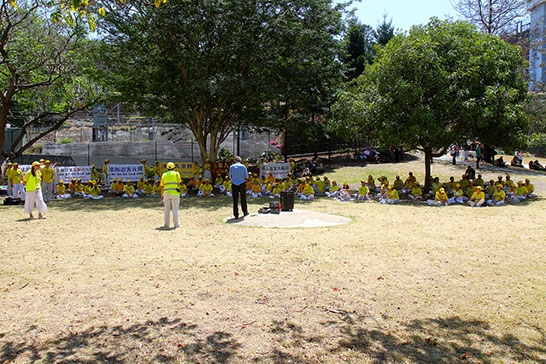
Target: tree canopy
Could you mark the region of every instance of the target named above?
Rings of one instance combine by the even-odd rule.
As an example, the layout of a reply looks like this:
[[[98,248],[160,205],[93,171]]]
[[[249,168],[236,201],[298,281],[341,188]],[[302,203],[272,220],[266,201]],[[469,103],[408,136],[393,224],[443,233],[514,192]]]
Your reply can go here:
[[[341,68],[336,60],[338,43],[336,38],[341,32],[341,6],[332,6],[330,0],[259,0],[255,1],[237,0],[221,1],[207,0],[197,1],[169,0],[158,8],[148,1],[133,0],[129,5],[104,4],[107,11],[100,28],[106,35],[104,39],[104,63],[113,83],[112,88],[120,93],[121,98],[139,105],[148,112],[189,127],[199,143],[202,159],[215,160],[220,145],[236,125],[266,120],[273,111],[286,110],[289,114],[303,112],[309,115],[313,109],[321,107],[325,96],[335,94],[330,79],[339,78]]]
[[[453,143],[462,143],[470,139],[476,139],[487,144],[502,147],[514,147],[524,143],[528,125],[523,109],[527,94],[527,85],[522,75],[526,64],[517,47],[508,44],[499,38],[479,32],[472,26],[464,22],[452,22],[433,19],[427,25],[412,27],[408,34],[401,34],[392,39],[379,53],[375,63],[368,67],[355,86],[341,92],[335,105],[333,126],[349,135],[357,131],[377,140],[381,144],[387,146],[398,146],[424,151],[425,157],[426,185],[430,178],[430,164],[433,151],[447,148]]]

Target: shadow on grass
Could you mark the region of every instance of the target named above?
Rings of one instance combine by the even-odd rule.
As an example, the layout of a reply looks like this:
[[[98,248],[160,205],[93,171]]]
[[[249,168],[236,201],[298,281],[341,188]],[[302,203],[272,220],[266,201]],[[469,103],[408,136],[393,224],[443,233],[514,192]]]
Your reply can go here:
[[[10,341],[5,340],[5,336],[0,336],[0,362],[5,363],[14,361],[21,362],[38,362],[64,364],[73,363],[90,364],[94,363],[113,364],[125,364],[139,362],[168,363],[182,356],[190,363],[226,363],[233,357],[240,346],[229,333],[221,332],[215,332],[203,338],[198,338],[196,333],[197,325],[184,323],[179,319],[162,318],[158,320],[136,323],[127,327],[117,326],[109,327],[105,326],[95,327],[73,332],[68,330],[42,344],[38,344],[34,339],[26,341],[22,340]],[[171,343],[165,343],[165,337],[174,338],[179,342]],[[39,327],[31,326],[28,331],[29,336],[34,331],[39,331]]]
[[[285,321],[273,321],[273,327],[271,331],[275,338],[273,348],[267,357],[253,358],[253,362],[260,362],[265,359],[277,363],[289,362],[306,364],[317,363],[317,358],[309,358],[307,348],[319,345],[331,355],[340,358],[348,356],[368,357],[371,363],[423,363],[448,364],[463,362],[491,364],[501,362],[513,362],[546,363],[546,337],[543,329],[536,326],[528,326],[524,329],[534,331],[539,339],[531,343],[523,341],[510,333],[499,333],[494,331],[487,322],[479,320],[466,320],[459,317],[437,318],[410,321],[395,328],[390,327],[385,329],[367,328],[364,321],[365,317],[341,311],[331,320],[320,324],[333,331],[338,336],[334,340],[320,336],[305,333],[301,327]]]

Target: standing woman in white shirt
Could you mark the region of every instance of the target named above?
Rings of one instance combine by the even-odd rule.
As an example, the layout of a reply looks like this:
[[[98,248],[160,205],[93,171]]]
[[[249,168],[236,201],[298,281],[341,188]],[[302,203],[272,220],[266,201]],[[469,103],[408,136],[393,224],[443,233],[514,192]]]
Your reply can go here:
[[[26,193],[24,213],[28,213],[30,219],[34,219],[33,213],[34,205],[36,204],[38,211],[38,218],[45,219],[45,215],[44,214],[47,210],[47,206],[44,201],[41,188],[41,175],[40,168],[41,166],[39,162],[35,161],[32,165],[31,169],[26,173],[24,177],[23,182],[25,186]]]

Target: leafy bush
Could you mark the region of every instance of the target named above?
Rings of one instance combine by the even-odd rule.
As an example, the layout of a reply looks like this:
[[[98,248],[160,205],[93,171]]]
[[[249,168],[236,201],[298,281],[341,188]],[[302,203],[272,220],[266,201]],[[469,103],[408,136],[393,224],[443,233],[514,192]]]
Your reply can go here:
[[[223,148],[221,148],[218,154],[219,159],[225,161],[229,160],[233,157],[233,153],[227,149]]]
[[[529,147],[534,148],[539,148],[546,147],[546,133],[534,133],[530,136],[529,141]]]
[[[63,139],[59,142],[62,144],[74,143],[73,142],[73,140],[69,138],[64,138],[66,139]]]
[[[261,153],[260,157],[265,159],[266,162],[271,162],[280,159],[281,157],[280,153],[277,152],[272,150],[266,150]]]

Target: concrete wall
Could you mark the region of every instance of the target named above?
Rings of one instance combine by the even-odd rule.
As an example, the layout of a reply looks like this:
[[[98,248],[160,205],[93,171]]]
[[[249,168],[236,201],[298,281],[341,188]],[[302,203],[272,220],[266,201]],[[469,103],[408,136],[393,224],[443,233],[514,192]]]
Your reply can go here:
[[[77,165],[85,165],[94,164],[98,166],[103,165],[104,159],[110,159],[112,164],[130,164],[139,163],[144,157],[150,165],[154,160],[190,162],[196,160],[201,161],[198,143],[189,141],[172,143],[164,141],[150,142],[103,142],[81,143],[68,143],[62,144],[48,143],[43,145],[42,154],[52,156],[56,155],[71,156]],[[240,142],[241,156],[257,158],[263,150],[274,149],[268,144],[278,136],[267,133],[251,133],[244,135]],[[221,146],[236,154],[236,134],[232,133]]]

